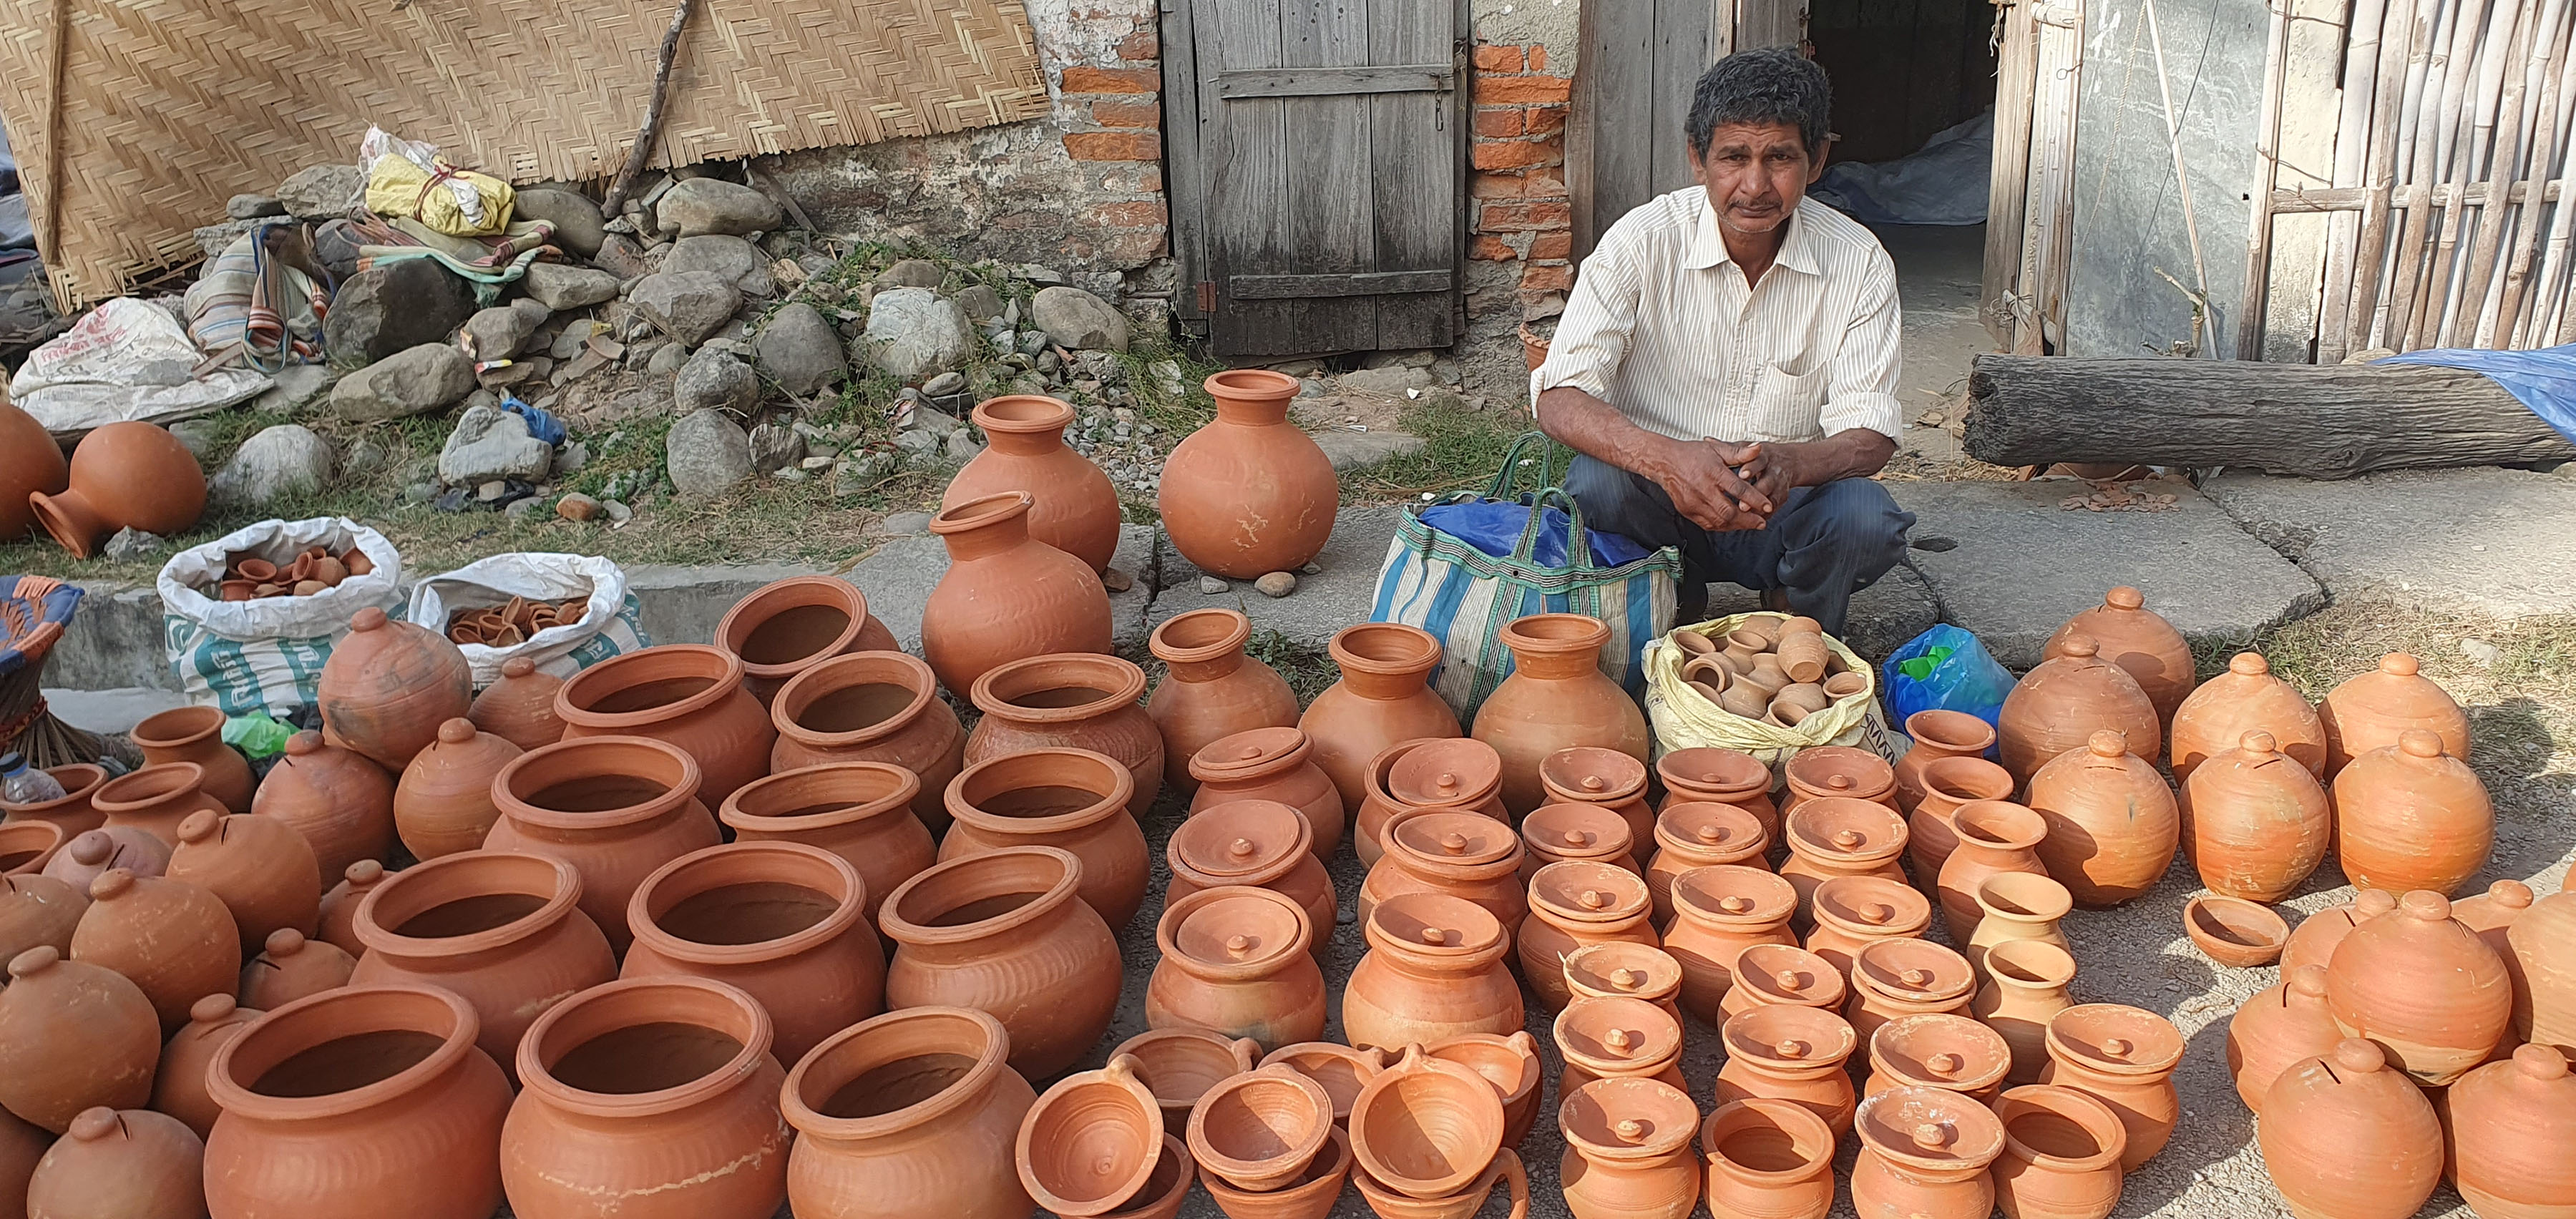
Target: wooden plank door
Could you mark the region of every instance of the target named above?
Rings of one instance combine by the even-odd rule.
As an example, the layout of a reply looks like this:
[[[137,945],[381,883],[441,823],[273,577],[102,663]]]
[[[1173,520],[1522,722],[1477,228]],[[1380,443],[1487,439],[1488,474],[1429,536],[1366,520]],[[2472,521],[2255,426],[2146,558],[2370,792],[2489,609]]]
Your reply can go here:
[[[1196,313],[1203,314],[1217,354],[1279,355],[1448,346],[1462,327],[1464,56],[1459,0],[1170,0],[1183,46],[1186,95],[1175,91],[1173,125],[1188,127],[1174,149],[1175,205],[1187,210],[1178,245]]]

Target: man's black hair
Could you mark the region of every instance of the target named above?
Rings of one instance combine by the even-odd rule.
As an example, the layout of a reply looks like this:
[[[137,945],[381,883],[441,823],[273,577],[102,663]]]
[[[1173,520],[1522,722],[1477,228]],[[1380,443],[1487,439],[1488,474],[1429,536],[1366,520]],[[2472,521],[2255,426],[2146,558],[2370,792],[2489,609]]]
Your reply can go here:
[[[1711,66],[1698,79],[1686,122],[1686,136],[1696,155],[1706,157],[1716,128],[1736,123],[1795,124],[1811,157],[1822,157],[1828,136],[1831,89],[1825,71],[1791,47],[1767,47],[1733,53]]]

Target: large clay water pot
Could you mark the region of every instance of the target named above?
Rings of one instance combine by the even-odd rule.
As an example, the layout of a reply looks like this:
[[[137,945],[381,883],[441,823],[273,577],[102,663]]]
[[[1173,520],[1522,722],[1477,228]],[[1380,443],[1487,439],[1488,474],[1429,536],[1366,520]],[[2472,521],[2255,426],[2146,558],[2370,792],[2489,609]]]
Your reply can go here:
[[[1043,395],[1007,395],[986,400],[972,409],[972,421],[987,434],[988,447],[964,465],[951,479],[940,500],[943,509],[995,494],[1024,491],[1035,497],[1028,528],[1033,539],[1074,556],[1096,572],[1106,571],[1117,545],[1122,511],[1115,488],[1096,464],[1064,445],[1063,434],[1077,419],[1071,404]]]
[[[2419,889],[2452,894],[2487,864],[2494,838],[2494,809],[2482,782],[2465,763],[2442,752],[2441,740],[2431,731],[2407,730],[2395,746],[2380,747],[2356,758],[2336,776],[2332,786],[2337,857],[2347,876],[2358,886],[2403,892]]]
[[[1528,914],[1527,885],[1520,866],[1526,861],[1525,844],[1507,825],[1479,813],[1453,810],[1425,810],[1400,813],[1383,834],[1386,850],[1364,880],[1358,899],[1358,916],[1363,922],[1378,903],[1405,892],[1438,892],[1475,902],[1501,922],[1507,935],[1520,935]]]
[[[1355,1155],[1373,1180],[1407,1196],[1428,1199],[1452,1194],[1482,1175],[1502,1148],[1504,1120],[1501,1102],[1491,1084],[1466,1066],[1429,1056],[1417,1045],[1408,1047],[1398,1061],[1376,1076],[1355,1100],[1349,1123]]]
[[[201,1219],[205,1215],[203,1139],[175,1118],[145,1109],[114,1110],[103,1106],[85,1110],[37,1164],[26,1185],[24,1214],[42,1219],[84,1219],[95,1216],[123,1219]]]
[[[2440,1182],[2444,1160],[2441,1129],[2433,1107],[2404,1074],[2389,1068],[2380,1049],[2368,1040],[2346,1039],[2327,1056],[2304,1059],[2285,1070],[2266,1093],[2256,1132],[2267,1171],[2297,1219],[2403,1219],[2416,1213]]]
[[[2283,972],[2283,979],[2240,1004],[2229,1023],[2226,1042],[2227,1061],[2240,1099],[2257,1114],[2272,1083],[2290,1066],[2303,1059],[2328,1055],[2343,1037],[2326,1006],[2327,976],[2324,966],[2307,965]]]
[[[2074,1004],[2066,989],[2078,970],[2074,957],[2063,949],[2042,941],[2012,941],[1988,950],[1981,958],[1985,979],[1971,1004],[1971,1014],[2002,1037],[2010,1051],[2011,1065],[2007,1078],[2014,1084],[2036,1083],[2047,1065],[2045,1030],[2056,1015]]]
[[[2280,750],[2317,775],[2324,775],[2327,751],[2326,736],[2316,709],[2293,687],[2270,672],[2268,663],[2259,653],[2243,652],[2230,659],[2228,670],[2198,687],[2173,716],[2170,755],[2176,779],[2185,781],[2204,760],[2239,744],[2245,733],[2260,730],[2273,734]]]
[[[973,686],[969,698],[983,714],[965,742],[963,761],[969,766],[1011,754],[1050,748],[1082,749],[1109,756],[1126,766],[1134,780],[1126,811],[1141,820],[1163,787],[1165,766],[1163,736],[1139,701],[1146,689],[1145,675],[1135,664],[1119,657],[1079,653],[1029,658],[1000,665],[986,672]]]
[[[150,1109],[178,1119],[203,1138],[211,1129],[220,1112],[207,1090],[206,1072],[216,1052],[264,1012],[240,1005],[232,995],[216,994],[203,997],[191,1007],[190,1022],[173,1034],[163,1048],[153,1079]]]
[[[1031,846],[1008,848],[940,863],[890,893],[881,908],[881,927],[898,945],[888,969],[887,1000],[890,1010],[921,1006],[975,1007],[995,1014],[1005,1023],[1012,1066],[1026,1076],[1051,1077],[1086,1055],[1106,1030],[1117,1003],[1122,974],[1117,942],[1098,914],[1078,897],[1082,867],[1076,856],[1055,847]]]
[[[1189,807],[1192,814],[1234,800],[1267,799],[1290,805],[1308,820],[1313,832],[1312,850],[1318,860],[1329,863],[1341,843],[1345,826],[1343,804],[1329,777],[1312,759],[1312,745],[1300,729],[1268,728],[1245,731],[1209,744],[1191,760],[1191,772],[1200,783]]]
[[[1502,1102],[1505,1116],[1504,1145],[1517,1148],[1535,1122],[1543,1095],[1542,1065],[1534,1038],[1524,1030],[1506,1036],[1491,1034],[1466,1034],[1425,1045],[1426,1054],[1469,1067],[1493,1085]],[[1366,1076],[1373,1079],[1383,1060],[1372,1060],[1378,1062]],[[1347,1119],[1347,1104],[1340,1117]]]
[[[698,761],[676,744],[642,737],[574,737],[512,760],[494,780],[494,799],[503,816],[487,836],[484,849],[548,856],[571,863],[581,875],[580,908],[621,952],[631,939],[626,919],[629,899],[646,877],[672,859],[719,842],[719,828],[699,797],[701,772]]]
[[[118,867],[142,876],[159,876],[166,870],[171,848],[149,830],[128,824],[82,832],[60,846],[47,860],[38,875],[65,883],[81,896],[81,906],[85,907],[88,884],[107,871]],[[21,879],[24,873],[0,877],[0,881]]]
[[[1508,816],[1501,799],[1501,756],[1487,743],[1465,738],[1424,738],[1391,745],[1370,760],[1365,779],[1367,792],[1352,822],[1354,850],[1363,863],[1373,867],[1384,855],[1384,829],[1397,818],[1414,810],[1472,811],[1506,824]]]
[[[1541,764],[1558,751],[1586,745],[1615,749],[1643,763],[1649,757],[1651,738],[1642,713],[1624,689],[1600,672],[1601,652],[1611,638],[1608,625],[1579,613],[1534,614],[1511,621],[1500,631],[1500,642],[1511,652],[1516,666],[1476,711],[1472,736],[1494,747],[1502,759],[1502,798],[1514,818],[1524,816],[1546,800],[1539,773]]]
[[[135,982],[150,1000],[165,1032],[186,1024],[193,1001],[209,993],[233,993],[244,957],[234,923],[223,902],[210,891],[190,882],[162,877],[141,877],[113,868],[90,883],[90,903],[73,935],[71,955],[75,961],[113,969]]]
[[[437,740],[418,754],[404,771],[394,791],[392,814],[397,834],[414,857],[424,860],[479,847],[501,815],[492,795],[494,778],[525,750],[503,737],[479,730],[470,718],[458,718],[441,725]]]
[[[623,962],[620,978],[696,977],[727,983],[751,996],[768,1014],[778,1058],[798,1059],[832,1034],[884,1010],[885,959],[873,927],[865,918],[872,896],[854,865],[822,849],[788,842],[739,842],[711,847],[675,859],[645,879],[629,901],[628,922],[635,938]]]
[[[349,633],[335,642],[318,680],[316,700],[327,742],[357,751],[390,772],[399,773],[415,755],[435,740],[440,724],[469,713],[472,699],[471,669],[457,645],[425,627],[389,619],[382,609],[370,606],[352,616]]]
[[[1194,565],[1211,574],[1247,581],[1275,571],[1295,572],[1322,552],[1331,532],[1340,491],[1332,464],[1312,438],[1287,420],[1287,406],[1302,388],[1296,379],[1267,369],[1233,369],[1213,374],[1204,384],[1216,404],[1216,418],[1177,444],[1165,463],[1157,493],[1157,508],[1175,548]]]
[[[2180,1032],[2165,1018],[2134,1007],[2111,1004],[2086,1004],[2069,1008],[2050,1021],[2045,1039],[2050,1062],[2040,1082],[2068,1086],[2087,1093],[2112,1108],[2127,1131],[2127,1144],[2120,1159],[2123,1170],[2133,1170],[2155,1156],[2168,1143],[2181,1110],[2171,1076],[2186,1047]]]
[[[1464,734],[1454,711],[1427,683],[1428,674],[1441,663],[1441,643],[1422,629],[1400,623],[1379,622],[1350,625],[1335,633],[1327,647],[1342,677],[1316,697],[1297,722],[1314,745],[1314,760],[1334,782],[1346,810],[1355,813],[1366,795],[1366,769],[1370,760],[1392,744],[1416,739],[1457,737]]]
[[[2511,1027],[2513,984],[2499,955],[2473,932],[2449,917],[2450,905],[2440,894],[2418,889],[2403,896],[2395,913],[2360,924],[2336,949],[2328,966],[2327,1009],[2347,1036],[2369,1038],[2383,1050],[2393,1068],[2428,1086],[2446,1086],[2488,1058]]]
[[[164,875],[200,886],[216,896],[231,915],[246,958],[257,954],[272,932],[289,928],[310,937],[318,928],[321,875],[310,845],[293,828],[273,819],[249,814],[226,816],[204,809],[182,822],[179,844]]]
[[[7,963],[8,985],[0,990],[0,1106],[21,1120],[60,1134],[81,1111],[101,1105],[124,1109],[144,1106],[152,1093],[162,1031],[150,997],[135,982],[108,967],[70,959],[49,944],[21,951]]]
[[[986,671],[1008,661],[1058,653],[1110,653],[1113,649],[1108,598],[1097,572],[1084,561],[1033,538],[1028,527],[1034,500],[1026,491],[1010,491],[952,504],[933,517],[929,529],[947,545],[950,563],[924,605],[921,652],[944,686],[953,692],[967,692]]]
[[[716,804],[747,783],[768,773],[776,730],[758,702],[742,688],[742,661],[727,652],[700,645],[662,645],[616,656],[589,667],[565,683],[557,698],[556,714],[565,724],[564,741],[607,736],[642,737],[665,742],[691,755],[701,772],[700,798]]]
[[[787,1200],[796,1214],[849,1216],[853,1219],[954,1219],[959,1216],[1024,1216],[1035,1206],[1013,1167],[1013,1142],[1036,1093],[1008,1063],[1009,1037],[998,1020],[981,1010],[926,1005],[887,1013],[837,1033],[793,1066],[781,1091],[783,1117],[798,1133],[787,1160]]]
[[[1121,1208],[1145,1187],[1161,1154],[1164,1131],[1159,1104],[1138,1076],[1133,1058],[1113,1058],[1104,1069],[1070,1074],[1042,1093],[1023,1119],[1013,1148],[1020,1181],[1042,1209],[1068,1219],[1101,1215]]]
[[[2205,885],[2220,895],[2258,902],[2276,902],[2294,892],[2322,862],[2333,837],[2333,816],[2324,789],[2304,767],[2278,749],[2277,741],[2268,732],[2246,732],[2236,748],[2221,751],[2205,761],[2182,786],[2178,807],[2184,828],[2183,841]]]
[[[1202,1095],[1217,1082],[1252,1070],[1262,1062],[1259,1043],[1243,1038],[1231,1039],[1203,1028],[1180,1026],[1149,1030],[1117,1045],[1110,1057],[1129,1056],[1136,1058],[1138,1074],[1155,1096],[1164,1113],[1167,1129],[1185,1129],[1191,1112]]]
[[[1294,1183],[1329,1142],[1334,1127],[1332,1099],[1317,1083],[1285,1064],[1259,1068],[1218,1081],[1202,1097],[1187,1119],[1186,1134],[1189,1151],[1204,1171],[1242,1191],[1269,1192]]]
[[[871,928],[877,926],[879,898],[937,862],[937,846],[911,808],[920,783],[908,769],[885,762],[843,762],[787,770],[746,785],[725,800],[717,818],[735,833],[736,842],[792,842],[821,848],[850,863],[864,880],[870,899],[863,913]]]
[[[1327,1016],[1324,978],[1310,950],[1313,928],[1298,903],[1272,890],[1226,885],[1170,901],[1157,924],[1156,940],[1162,954],[1145,991],[1145,1019],[1151,1028],[1194,1027],[1257,1042],[1265,1051],[1322,1038]]]
[[[1080,895],[1113,929],[1125,926],[1140,906],[1150,878],[1150,853],[1140,828],[1126,810],[1133,784],[1127,769],[1112,757],[1082,749],[1049,748],[1004,755],[970,766],[950,784],[945,797],[955,825],[940,844],[940,860],[949,861],[1007,847],[1036,845],[1062,848],[1082,861]]]
[[[2349,678],[2329,692],[2316,708],[2327,740],[2326,776],[2338,774],[2351,760],[2374,749],[2397,744],[2407,730],[2428,730],[2440,737],[2445,754],[2465,761],[2470,745],[2469,723],[2463,710],[2441,686],[2420,674],[2420,659],[2403,651],[2383,655],[2375,670]]]
[[[1992,1166],[1999,1206],[2009,1219],[2107,1219],[2119,1202],[2124,1174],[2119,1163],[2126,1141],[2125,1129],[2106,1105],[2080,1091],[2047,1085],[2027,1085],[2010,1089],[1991,1106],[2005,1129],[2005,1149]]]
[[[2012,1067],[2011,1050],[1998,1033],[1971,1017],[1948,1014],[1919,1014],[1891,1020],[1874,1031],[1868,1044],[1871,1070],[1863,1089],[1864,1098],[1901,1086],[1930,1087],[1963,1093],[1991,1106]]]
[[[1567,954],[1587,944],[1618,940],[1660,947],[1660,939],[1651,922],[1651,903],[1644,881],[1631,872],[1611,865],[1587,862],[1562,862],[1540,869],[1529,885],[1530,916],[1515,935],[1522,974],[1534,994],[1551,1010],[1561,1009],[1571,998],[1564,981],[1563,962]]]
[[[1655,1079],[1607,1079],[1584,1085],[1567,1096],[1560,1108],[1560,1127],[1568,1144],[1559,1164],[1565,1202],[1576,1219],[1686,1219],[1698,1205],[1701,1191],[1701,1168],[1690,1148],[1699,1123],[1698,1111],[1686,1091]]]
[[[178,826],[197,810],[227,811],[220,801],[202,792],[203,768],[195,763],[181,762],[144,767],[102,784],[93,798],[93,806],[104,815],[101,829],[112,833],[122,829],[143,830],[171,850],[178,846]],[[70,848],[77,843],[77,837],[62,854],[83,854]]]
[[[2038,855],[2049,824],[2033,809],[2003,801],[1979,801],[1960,806],[1950,819],[1957,843],[1942,865],[1935,885],[1953,942],[1964,942],[1973,935],[1982,916],[1975,899],[1976,890],[1987,878],[2005,873],[2048,874]]]
[[[66,490],[69,476],[68,462],[43,425],[22,410],[0,400],[0,541],[13,542],[23,538],[35,528],[36,520],[29,498],[37,494],[58,494]]]
[[[1667,792],[1657,811],[1661,813],[1680,803],[1711,802],[1736,805],[1755,819],[1768,839],[1776,839],[1779,832],[1779,812],[1769,793],[1774,780],[1769,767],[1747,753],[1715,747],[1695,747],[1669,750],[1656,760],[1654,767]]]
[[[1677,1088],[1686,1088],[1680,1069],[1683,1035],[1680,1020],[1645,1000],[1624,998],[1580,998],[1572,1000],[1555,1018],[1551,1032],[1564,1065],[1557,1082],[1557,1094],[1563,1099],[1589,1082],[1610,1078],[1660,1079]]]
[[[1188,774],[1189,761],[1201,749],[1219,739],[1256,728],[1296,726],[1300,716],[1295,693],[1272,667],[1243,653],[1251,633],[1249,618],[1236,609],[1207,609],[1184,612],[1155,627],[1148,639],[1149,650],[1167,666],[1167,673],[1147,701],[1147,711],[1164,738],[1165,782],[1185,793],[1194,792],[1198,781]]]
[[[45,451],[59,452],[48,437],[35,446],[35,459],[10,471],[11,490],[23,482],[32,493],[17,499],[60,545],[85,560],[111,535],[125,527],[165,536],[183,533],[196,525],[206,504],[206,479],[194,455],[164,428],[150,423],[126,421],[99,426],[82,439],[71,457],[66,489],[48,487],[53,463],[44,460]],[[11,530],[0,536],[14,538],[21,530]]]
[[[1864,1100],[1854,1121],[1862,1149],[1850,1176],[1854,1210],[1866,1219],[1914,1216],[1923,1219],[1982,1219],[1994,1210],[1996,1193],[1988,1167],[2002,1154],[2005,1138],[2002,1122],[1981,1103],[1960,1093],[1934,1088],[1898,1087]]]
[[[1165,855],[1171,872],[1164,893],[1166,907],[1192,894],[1235,884],[1270,889],[1290,899],[1306,913],[1311,931],[1310,953],[1321,960],[1328,950],[1338,908],[1334,882],[1310,851],[1312,829],[1295,809],[1275,801],[1245,800],[1218,805],[1187,819],[1170,834]]]
[[[1717,865],[1688,870],[1675,877],[1671,891],[1675,915],[1660,934],[1660,947],[1677,961],[1682,972],[1681,1007],[1706,1023],[1721,1024],[1727,1017],[1722,1004],[1733,985],[1733,963],[1745,948],[1759,944],[1796,944],[1789,925],[1797,905],[1796,891],[1787,880],[1754,866]]]
[[[44,771],[64,789],[65,795],[57,799],[30,803],[16,803],[0,800],[0,816],[11,822],[28,821],[45,821],[61,826],[67,839],[103,824],[105,815],[95,809],[92,798],[109,777],[105,768],[93,763],[77,763],[48,768]]]
[[[67,840],[66,832],[59,824],[42,821],[0,823],[0,876],[38,876]]]
[[[2066,751],[2083,747],[2095,731],[2119,732],[2129,751],[2151,762],[2162,754],[2162,727],[2153,702],[2126,671],[2099,656],[2099,643],[2088,635],[2071,635],[2053,642],[2055,654],[2025,675],[2006,698],[1999,716],[2000,763],[2018,780],[2026,782],[2045,763]]]
[[[2538,900],[2507,931],[2509,951],[2504,956],[2514,987],[2513,1030],[2523,1039],[2576,1055],[2576,954],[2566,947],[2576,941],[2576,898],[2563,891]]]
[[[1542,761],[1539,772],[1544,797],[1547,803],[1586,803],[1617,813],[1628,826],[1632,841],[1652,838],[1657,814],[1647,800],[1648,768],[1639,760],[1617,749],[1594,746],[1581,746],[1560,750]]]
[[[2305,918],[2293,931],[2281,955],[2280,968],[2284,977],[2305,965],[2327,966],[2335,950],[2354,928],[2367,920],[2395,911],[2399,894],[2385,889],[2362,889],[2350,902],[2327,908]]]
[[[1393,1051],[1468,1034],[1506,1035],[1524,1028],[1525,1012],[1520,988],[1503,963],[1513,944],[1499,922],[1480,905],[1436,892],[1398,895],[1379,904],[1363,922],[1368,951],[1353,969],[1343,991],[1341,1011],[1343,1034],[1352,1045]]]
[[[1926,765],[1922,773],[1925,790],[1908,817],[1908,859],[1912,866],[1914,883],[1929,897],[1937,898],[1938,871],[1958,842],[1951,821],[1960,807],[1981,800],[2012,800],[2019,787],[2011,772],[1981,757],[1940,758]]]
[[[260,954],[243,966],[239,991],[240,1001],[265,1012],[306,996],[346,985],[356,964],[353,956],[328,943],[310,940],[291,928],[280,928],[268,937]]]
[[[962,768],[965,733],[955,713],[939,695],[937,680],[925,662],[896,651],[858,653],[822,661],[786,684],[771,703],[771,718],[778,735],[769,759],[772,774],[829,763],[870,761],[899,766],[916,776],[919,784],[910,799],[913,812],[934,839],[950,826],[943,793]]]
[[[1836,1192],[1833,1168],[1836,1138],[1818,1117],[1792,1102],[1753,1098],[1722,1103],[1701,1124],[1700,1143],[1707,1162],[1707,1198],[1712,1215],[1746,1216],[1750,1219],[1821,1219],[1830,1212]]]
[[[1770,839],[1756,818],[1739,805],[1714,802],[1667,802],[1657,817],[1652,843],[1636,845],[1653,847],[1643,874],[1647,880],[1658,926],[1668,926],[1673,914],[1672,886],[1678,875],[1697,867],[1741,865],[1763,868]]]
[[[396,835],[393,804],[397,781],[373,760],[351,749],[327,743],[321,732],[305,731],[288,738],[283,756],[273,765],[254,793],[251,812],[293,824],[310,844],[325,878],[340,878],[359,860],[381,861],[390,854]]]
[[[1881,939],[1918,938],[1927,930],[1932,912],[1931,902],[1910,887],[1883,877],[1833,877],[1819,884],[1810,901],[1814,926],[1802,946],[1824,959],[1847,978],[1858,950]]]
[[[2093,733],[2082,750],[2070,750],[2044,764],[2029,780],[2028,805],[2046,821],[2047,833],[2035,848],[2049,875],[2065,885],[2077,903],[2097,909],[2131,900],[2153,888],[2169,868],[2181,838],[2181,820],[2175,797],[2151,762],[2126,750],[2119,735],[2106,731]]]
[[[2197,685],[2196,666],[2189,643],[2164,617],[2145,607],[2145,596],[2137,588],[2119,585],[2105,594],[2103,605],[2077,613],[2054,633],[2043,649],[2044,659],[2060,656],[2062,642],[2080,635],[2096,642],[2098,656],[2127,672],[2149,697],[2161,720],[2169,724],[2180,705]]]
[[[201,790],[234,813],[250,812],[254,782],[247,760],[222,739],[221,733],[227,718],[221,709],[211,706],[188,706],[157,713],[138,722],[129,734],[148,765],[193,761],[204,770]]]
[[[1910,816],[1925,795],[1924,772],[1932,764],[1946,758],[1967,757],[1983,758],[1996,742],[1996,729],[1980,717],[1964,712],[1934,708],[1915,712],[1906,719],[1904,729],[1913,746],[1894,765],[1897,803],[1900,811]]]
[[[2576,1170],[2563,1150],[2576,1143],[2576,1080],[2563,1053],[2549,1046],[2523,1045],[2507,1059],[2478,1067],[2451,1086],[2438,1104],[2443,1122],[2452,1180],[2477,1215],[2499,1219],[2547,1219],[2576,1207]]]
[[[555,743],[563,737],[564,725],[553,709],[564,680],[560,677],[539,671],[533,658],[517,655],[503,662],[500,677],[475,696],[467,716],[477,729],[500,737],[524,750]]]

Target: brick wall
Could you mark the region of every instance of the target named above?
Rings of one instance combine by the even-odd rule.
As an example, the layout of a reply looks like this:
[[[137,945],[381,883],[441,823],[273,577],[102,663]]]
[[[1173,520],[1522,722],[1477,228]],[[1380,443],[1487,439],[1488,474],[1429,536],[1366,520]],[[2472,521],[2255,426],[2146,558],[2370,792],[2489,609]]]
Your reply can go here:
[[[1497,264],[1496,271],[1516,272],[1516,277],[1484,273],[1474,276],[1488,298],[1504,295],[1492,289],[1511,284],[1509,299],[1470,300],[1470,312],[1496,314],[1545,310],[1551,296],[1559,297],[1572,286],[1570,203],[1564,176],[1564,138],[1571,78],[1552,70],[1546,44],[1481,43],[1473,49],[1470,259]]]
[[[1139,18],[1137,28],[1116,43],[1113,61],[1064,65],[1060,76],[1057,106],[1063,146],[1079,172],[1096,183],[1099,192],[1091,215],[1106,236],[1102,253],[1113,262],[1132,264],[1164,256],[1168,251],[1169,220],[1161,171],[1162,100],[1158,34],[1151,9]]]

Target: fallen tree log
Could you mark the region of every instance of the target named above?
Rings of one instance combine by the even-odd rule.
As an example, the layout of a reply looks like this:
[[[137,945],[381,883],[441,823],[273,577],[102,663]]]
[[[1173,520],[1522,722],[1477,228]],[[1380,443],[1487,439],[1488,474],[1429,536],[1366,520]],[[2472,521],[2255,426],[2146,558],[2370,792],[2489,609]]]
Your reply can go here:
[[[1974,361],[1964,445],[1971,457],[2001,466],[2089,463],[2145,464],[2195,468],[2238,467],[2323,479],[2338,479],[2379,470],[2513,464],[2576,459],[2576,446],[2482,373],[2401,363],[2321,366],[2185,359],[2095,359],[1982,355]]]

